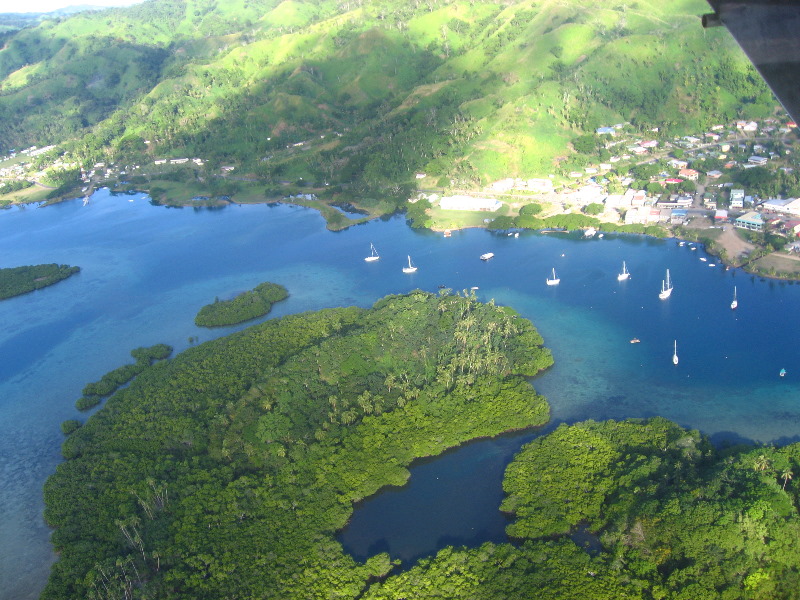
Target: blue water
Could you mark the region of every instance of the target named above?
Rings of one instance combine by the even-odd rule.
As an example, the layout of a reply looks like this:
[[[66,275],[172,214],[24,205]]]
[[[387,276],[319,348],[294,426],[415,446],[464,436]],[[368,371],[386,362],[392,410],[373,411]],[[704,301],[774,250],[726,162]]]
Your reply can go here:
[[[554,354],[556,365],[533,382],[552,404],[554,422],[661,414],[719,439],[790,442],[800,435],[800,356],[791,324],[800,307],[800,286],[763,280],[698,261],[701,254],[671,242],[631,236],[584,240],[577,236],[522,233],[518,239],[481,230],[456,231],[451,238],[409,229],[402,218],[374,221],[337,233],[328,232],[316,211],[290,206],[231,206],[220,210],[153,207],[144,196],[116,197],[101,189],[86,206],[76,200],[49,207],[16,209],[0,212],[0,266],[57,262],[81,266],[82,273],[47,289],[0,303],[0,536],[0,598],[36,598],[43,585],[53,558],[42,516],[41,485],[59,462],[60,421],[83,417],[73,406],[85,383],[128,361],[132,347],[164,342],[182,351],[192,335],[204,341],[236,330],[195,328],[193,318],[200,306],[272,280],[288,287],[291,297],[276,306],[270,317],[340,305],[368,306],[383,295],[419,288],[435,291],[440,284],[459,290],[479,285],[478,297],[512,305],[535,322]],[[531,433],[473,443],[414,468],[408,487],[384,492],[360,505],[341,540],[358,557],[386,549],[399,558],[419,557],[445,544],[501,539],[505,519],[497,510],[503,466]],[[667,302],[656,297],[666,267],[670,268],[676,290]],[[409,253],[420,271],[408,276],[400,271]],[[544,280],[554,266],[562,280],[558,287],[547,287]],[[615,280],[624,258],[632,275],[626,283]],[[371,241],[378,248],[382,260],[365,264]],[[739,310],[729,310],[734,284],[738,287]],[[680,365],[672,366],[673,340],[677,340]],[[493,251],[496,258],[483,263],[478,256]],[[782,366],[789,371],[784,379],[776,376]]]

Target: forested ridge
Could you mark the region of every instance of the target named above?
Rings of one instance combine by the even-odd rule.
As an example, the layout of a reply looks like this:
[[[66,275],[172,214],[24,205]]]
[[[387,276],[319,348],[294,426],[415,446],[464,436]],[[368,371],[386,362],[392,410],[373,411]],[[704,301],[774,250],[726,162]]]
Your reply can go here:
[[[424,172],[437,183],[469,187],[506,177],[543,175],[587,164],[579,140],[599,126],[628,122],[645,136],[683,135],[742,117],[763,117],[775,110],[774,98],[724,29],[702,30],[698,16],[709,9],[703,0],[664,2],[649,0],[539,2],[535,1],[433,0],[405,2],[383,0],[150,0],[135,6],[53,19],[0,37],[0,152],[31,145],[62,144],[69,157],[89,168],[97,161],[150,165],[150,171],[128,178],[142,186],[165,174],[152,169],[155,158],[201,157],[207,161],[204,167],[165,175],[199,180],[220,193],[237,188],[234,180],[210,176],[226,163],[265,183],[269,194],[279,193],[286,181],[374,201],[400,202],[416,184],[415,173]]]
[[[45,485],[46,520],[55,527],[53,542],[60,554],[42,598],[115,597],[164,598],[297,598],[358,597],[372,578],[386,575],[393,566],[384,553],[360,564],[344,553],[332,535],[347,522],[353,503],[385,486],[405,483],[409,462],[478,437],[546,423],[548,406],[524,378],[550,366],[552,359],[532,325],[508,309],[480,303],[470,296],[418,292],[381,299],[372,309],[344,308],[284,317],[202,345],[146,369],[64,442],[65,461]]]

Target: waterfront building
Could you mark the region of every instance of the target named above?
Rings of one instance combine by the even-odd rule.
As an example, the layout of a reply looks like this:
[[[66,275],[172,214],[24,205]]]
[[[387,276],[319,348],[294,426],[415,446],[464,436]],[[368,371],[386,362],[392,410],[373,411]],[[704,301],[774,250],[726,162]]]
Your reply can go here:
[[[453,196],[443,196],[440,201],[440,208],[444,210],[488,211],[496,211],[503,205],[498,199],[474,197],[463,195],[455,195]]]

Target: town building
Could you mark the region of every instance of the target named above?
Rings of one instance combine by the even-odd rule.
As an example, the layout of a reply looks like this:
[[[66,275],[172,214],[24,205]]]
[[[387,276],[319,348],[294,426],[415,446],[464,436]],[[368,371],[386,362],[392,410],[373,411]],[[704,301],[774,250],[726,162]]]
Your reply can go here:
[[[754,231],[759,231],[763,230],[764,224],[762,217],[758,212],[751,211],[735,219],[734,224],[735,227]]]
[[[463,195],[456,195],[452,196],[443,196],[440,201],[440,208],[444,210],[486,211],[496,211],[502,206],[502,202],[497,199],[474,197]]]
[[[766,211],[777,212],[781,213],[785,211],[786,206],[793,200],[789,199],[778,199],[772,198],[765,200],[762,204],[762,208]]]

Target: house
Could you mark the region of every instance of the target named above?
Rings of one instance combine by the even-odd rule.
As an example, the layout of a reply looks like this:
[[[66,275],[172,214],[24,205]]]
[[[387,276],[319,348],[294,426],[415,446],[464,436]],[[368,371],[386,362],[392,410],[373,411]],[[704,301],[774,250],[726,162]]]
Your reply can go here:
[[[758,130],[758,126],[756,122],[752,121],[736,121],[736,128],[744,132],[754,132]]]
[[[692,181],[697,181],[699,176],[699,172],[694,169],[685,168],[679,169],[679,176]]]
[[[625,225],[638,224],[646,224],[648,221],[649,209],[639,208],[634,207],[626,211],[625,216]]]
[[[671,221],[674,223],[679,223],[686,220],[688,216],[688,211],[685,209],[673,209],[671,215]]]
[[[680,196],[676,194],[672,194],[669,198],[663,198],[657,201],[657,205],[659,208],[680,209],[685,209],[691,206],[692,202],[692,198],[688,196]]]
[[[631,198],[631,206],[636,206],[640,207],[644,206],[646,199],[646,192],[643,190],[639,190],[634,192]]]
[[[673,158],[668,161],[668,165],[673,168],[678,169],[685,169],[688,165],[688,161],[681,159]]]
[[[748,163],[758,166],[762,166],[766,164],[769,159],[765,157],[759,156],[750,156],[748,159]]]
[[[731,189],[730,194],[730,208],[743,208],[744,204],[744,189]]]
[[[722,176],[722,172],[717,170],[713,170],[708,172],[707,171],[706,176],[710,179],[717,179],[721,177]]]
[[[727,221],[729,217],[728,212],[728,211],[723,209],[719,209],[715,211],[714,220],[716,222],[722,222]]]
[[[764,224],[762,217],[758,212],[751,211],[735,219],[734,224],[735,227],[754,231],[759,231],[763,230]]]
[[[612,127],[600,127],[596,129],[596,134],[600,135],[604,135],[605,134],[613,136],[616,134],[616,130]]]
[[[784,223],[783,227],[786,233],[796,236],[800,233],[800,220],[789,220]]]
[[[440,208],[444,210],[486,211],[496,211],[502,206],[502,202],[495,199],[474,197],[462,195],[457,195],[453,196],[443,196],[440,201]]]

